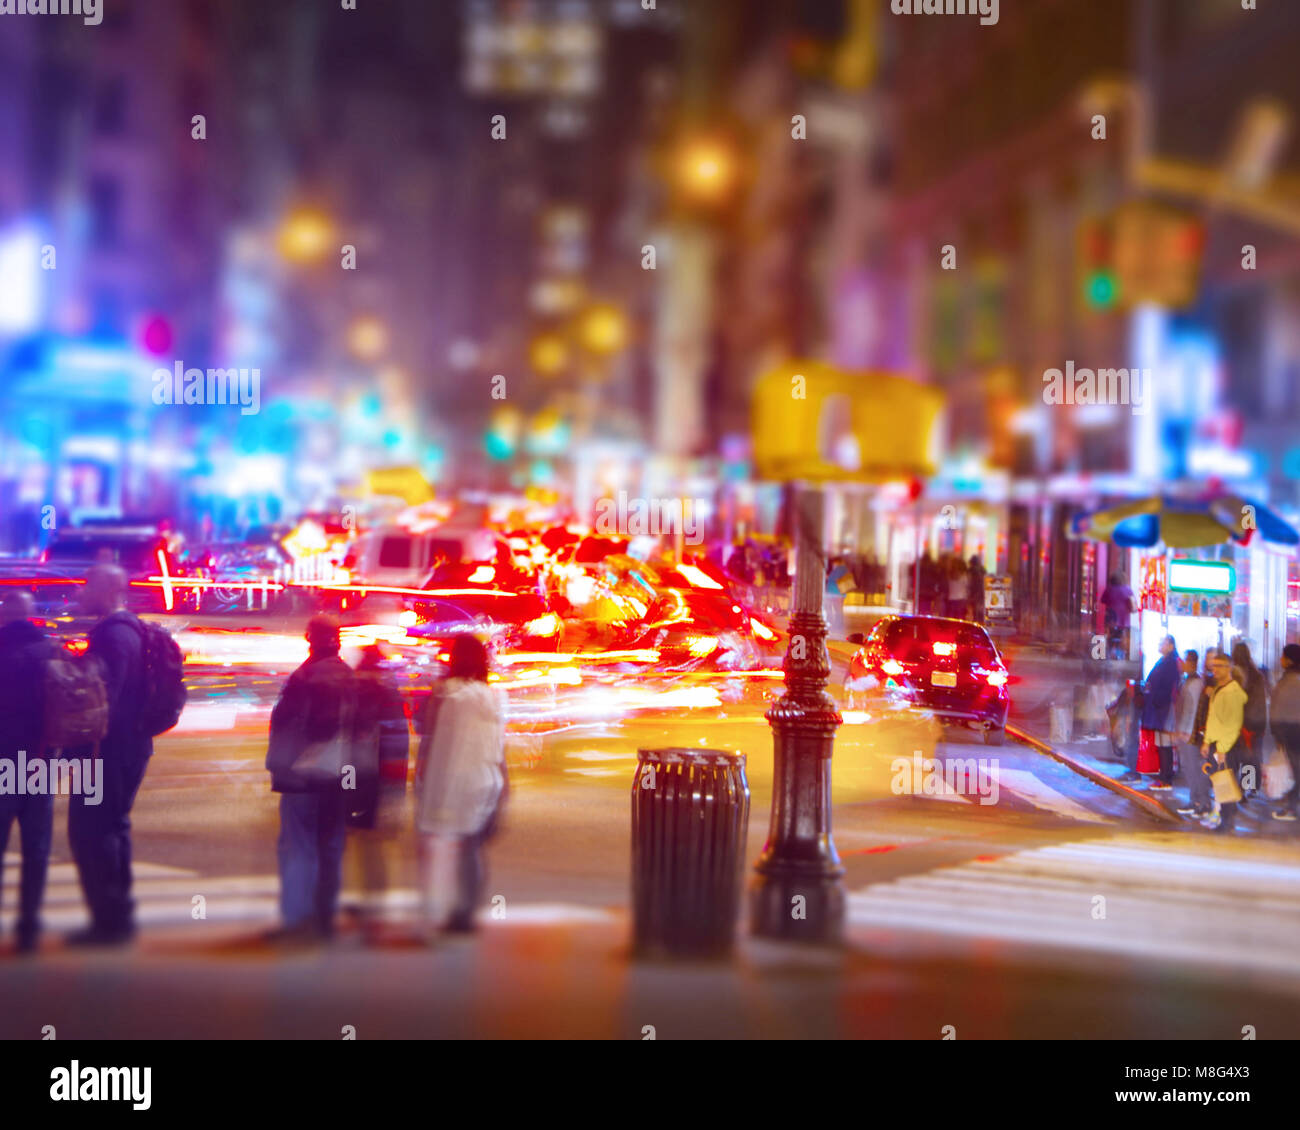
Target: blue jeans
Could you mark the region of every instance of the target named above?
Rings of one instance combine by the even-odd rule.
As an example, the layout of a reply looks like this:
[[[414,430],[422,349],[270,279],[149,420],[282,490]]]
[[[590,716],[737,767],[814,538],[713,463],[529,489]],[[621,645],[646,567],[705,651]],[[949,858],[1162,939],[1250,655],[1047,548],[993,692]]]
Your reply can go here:
[[[54,805],[52,794],[30,796],[0,795],[0,859],[6,851],[13,820],[17,820],[20,832],[21,854],[20,905],[16,934],[21,941],[35,941],[40,929],[40,912],[46,881],[52,836]]]
[[[340,889],[346,827],[345,820],[347,805],[341,791],[332,790],[327,792],[282,793],[280,803],[281,825],[277,848],[281,884],[280,903],[282,917],[286,928],[310,928],[327,935],[331,932]]]
[[[147,759],[124,762],[117,756],[104,756],[101,767],[104,785],[99,804],[89,804],[85,795],[73,795],[69,802],[68,835],[84,896],[94,928],[111,933],[133,932],[135,904],[132,897],[131,834],[130,812],[147,767]]]

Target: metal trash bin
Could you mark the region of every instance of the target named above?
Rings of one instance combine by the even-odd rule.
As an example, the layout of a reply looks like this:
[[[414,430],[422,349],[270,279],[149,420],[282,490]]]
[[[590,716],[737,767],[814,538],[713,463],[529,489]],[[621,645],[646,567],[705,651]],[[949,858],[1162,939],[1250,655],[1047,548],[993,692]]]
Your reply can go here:
[[[638,764],[632,790],[632,874],[635,951],[640,955],[721,956],[733,946],[740,905],[743,860],[748,824],[750,795],[743,754],[690,748],[638,750]]]

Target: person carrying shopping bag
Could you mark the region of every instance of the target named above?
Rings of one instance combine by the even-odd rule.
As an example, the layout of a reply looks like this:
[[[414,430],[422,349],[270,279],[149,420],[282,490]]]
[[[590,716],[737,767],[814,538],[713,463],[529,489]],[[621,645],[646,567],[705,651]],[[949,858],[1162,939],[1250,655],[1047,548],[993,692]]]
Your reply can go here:
[[[505,697],[488,684],[489,659],[486,647],[473,636],[460,636],[451,643],[447,675],[434,690],[425,709],[415,783],[415,826],[418,839],[425,912],[429,928],[465,933],[473,930],[475,911],[485,883],[484,846],[497,829],[507,785],[504,751]],[[455,896],[449,915],[443,920],[444,871],[454,869]]]
[[[1248,695],[1235,676],[1233,666],[1227,656],[1216,654],[1211,664],[1214,686],[1208,712],[1202,753],[1220,811],[1218,823],[1207,819],[1206,825],[1226,834],[1234,828],[1238,802],[1243,798],[1238,779],[1243,759],[1244,743],[1242,732]]]

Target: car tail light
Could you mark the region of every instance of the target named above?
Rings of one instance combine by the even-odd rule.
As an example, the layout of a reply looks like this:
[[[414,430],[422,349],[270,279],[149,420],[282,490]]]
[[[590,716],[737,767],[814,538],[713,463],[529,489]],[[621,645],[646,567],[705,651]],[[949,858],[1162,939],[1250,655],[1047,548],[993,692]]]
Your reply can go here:
[[[891,676],[898,676],[905,673],[905,669],[903,665],[894,659],[889,659],[882,662],[881,667],[882,672]]]
[[[995,672],[985,672],[985,677],[989,685],[993,687],[1000,687],[1006,685],[1009,677],[1006,672]]]
[[[764,640],[773,641],[777,638],[776,634],[759,621],[755,620],[751,620],[751,627],[755,636]]]
[[[933,645],[933,653],[937,656],[952,656],[956,654],[956,644],[951,642],[935,642]]]
[[[690,635],[685,641],[687,650],[694,658],[705,658],[717,650],[719,643],[717,637],[704,635]]]
[[[554,635],[560,630],[560,618],[555,613],[547,613],[526,623],[524,629],[528,635],[544,637]]]

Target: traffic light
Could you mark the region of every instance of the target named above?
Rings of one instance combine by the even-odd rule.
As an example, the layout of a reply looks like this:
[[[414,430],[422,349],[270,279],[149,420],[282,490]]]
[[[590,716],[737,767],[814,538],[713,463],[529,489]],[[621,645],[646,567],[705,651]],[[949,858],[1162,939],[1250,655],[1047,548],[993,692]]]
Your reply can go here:
[[[1089,217],[1081,223],[1078,230],[1077,247],[1079,270],[1079,295],[1085,310],[1092,312],[1105,312],[1113,309],[1119,302],[1119,287],[1114,264],[1114,216]]]
[[[1189,306],[1196,300],[1204,241],[1204,227],[1200,220],[1175,208],[1142,201],[1134,201],[1122,207],[1117,214],[1115,224],[1114,262],[1122,285],[1122,300],[1127,307],[1147,303],[1173,309]]]
[[[1149,304],[1171,309],[1183,308],[1195,302],[1205,241],[1203,224],[1197,218],[1171,207],[1144,201],[1131,201],[1107,214],[1088,218],[1080,223],[1077,233],[1079,280],[1079,299],[1086,312],[1101,313]]]

